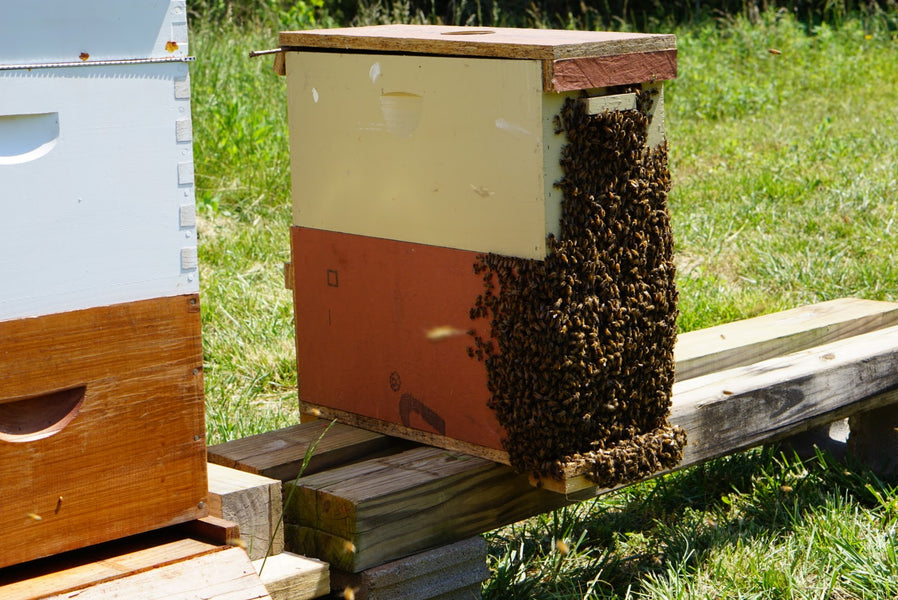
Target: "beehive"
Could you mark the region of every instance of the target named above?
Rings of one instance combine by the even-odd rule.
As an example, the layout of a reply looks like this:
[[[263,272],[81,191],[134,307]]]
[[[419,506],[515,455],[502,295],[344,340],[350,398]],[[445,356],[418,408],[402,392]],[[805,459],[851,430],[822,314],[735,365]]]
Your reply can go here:
[[[38,3],[18,2],[5,7],[0,26],[0,356],[0,527],[4,536],[0,567],[201,517],[206,495],[204,419],[189,88],[186,5],[183,1],[151,0],[135,3],[94,0],[84,3],[49,0]]]
[[[292,239],[300,397],[306,409],[386,432],[471,451],[541,475],[556,475],[562,462],[578,460],[599,464],[594,451],[622,452],[654,471],[678,460],[683,437],[664,421],[673,377],[672,353],[676,307],[666,196],[668,185],[661,82],[676,76],[675,37],[668,35],[419,26],[381,26],[355,29],[282,33],[288,89],[294,216]],[[602,375],[604,353],[612,360],[616,376]],[[615,467],[616,474],[599,482],[614,484],[626,469]],[[551,375],[560,372],[575,384],[565,386]],[[584,391],[600,380],[606,381],[600,393]],[[606,449],[597,435],[613,436]],[[636,353],[628,346],[652,343]],[[561,435],[578,441],[555,444]],[[590,354],[577,344],[602,349]]]

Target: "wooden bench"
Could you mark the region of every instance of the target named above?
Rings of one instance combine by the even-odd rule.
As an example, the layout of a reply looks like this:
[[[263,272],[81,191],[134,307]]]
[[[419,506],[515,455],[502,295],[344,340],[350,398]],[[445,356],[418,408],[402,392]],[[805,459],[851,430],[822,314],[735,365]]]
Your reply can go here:
[[[680,468],[776,440],[851,416],[851,443],[861,458],[884,468],[894,467],[898,394],[898,304],[841,299],[680,335],[677,347],[678,380],[675,386],[670,421],[685,428],[690,439]],[[532,481],[527,475],[515,473],[509,466],[462,452],[413,443],[337,423],[325,433],[294,491],[290,482],[284,487],[286,549],[325,560],[338,572],[359,573],[396,560],[461,540],[608,491],[593,487],[582,473],[570,472],[565,481]],[[319,420],[209,448],[209,461],[287,481],[295,477],[309,447],[316,442],[330,423]],[[883,458],[881,449],[888,449],[892,454]]]

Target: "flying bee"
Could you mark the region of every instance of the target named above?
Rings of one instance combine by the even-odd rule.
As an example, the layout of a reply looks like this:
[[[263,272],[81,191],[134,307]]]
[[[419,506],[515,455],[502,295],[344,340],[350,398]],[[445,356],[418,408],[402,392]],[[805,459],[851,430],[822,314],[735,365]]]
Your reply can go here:
[[[448,325],[439,326],[429,329],[425,332],[425,336],[429,341],[434,342],[442,341],[465,334],[465,330],[458,329]]]

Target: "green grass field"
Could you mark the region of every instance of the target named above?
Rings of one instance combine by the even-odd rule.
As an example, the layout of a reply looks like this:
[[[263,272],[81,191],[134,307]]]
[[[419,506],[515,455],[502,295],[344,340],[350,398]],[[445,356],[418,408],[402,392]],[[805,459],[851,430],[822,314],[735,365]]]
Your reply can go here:
[[[680,78],[664,87],[673,184],[670,201],[676,245],[682,331],[842,296],[898,301],[898,115],[898,43],[893,32],[898,15],[887,13],[840,20],[837,24],[807,27],[788,14],[769,12],[754,21],[737,17],[668,28],[678,36]],[[898,597],[898,492],[856,466],[835,463],[825,455],[802,465],[767,448],[722,459],[488,534],[492,577],[483,591],[487,598],[809,598],[832,599]],[[291,297],[283,286],[282,264],[289,256],[290,197],[284,80],[272,74],[270,58],[247,59],[248,50],[276,47],[277,26],[194,26],[191,51],[197,58],[192,74],[209,444],[297,423],[295,360]],[[312,12],[291,15],[308,26]],[[571,550],[564,555],[555,544],[561,539]]]

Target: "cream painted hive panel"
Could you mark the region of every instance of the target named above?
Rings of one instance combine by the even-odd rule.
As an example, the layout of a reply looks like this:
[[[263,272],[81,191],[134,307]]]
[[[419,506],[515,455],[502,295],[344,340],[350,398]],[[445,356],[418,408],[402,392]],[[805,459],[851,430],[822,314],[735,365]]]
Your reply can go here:
[[[563,96],[553,93],[552,112],[545,111],[541,61],[307,52],[286,53],[295,224],[305,227],[469,250],[542,259],[546,253],[547,215],[558,211],[547,207],[557,169],[557,143],[550,139],[551,119]]]

